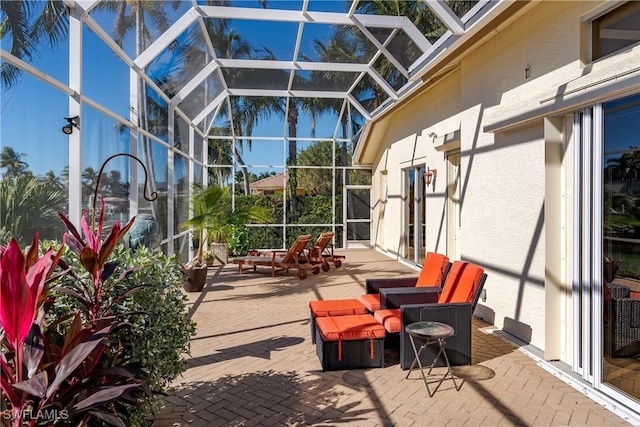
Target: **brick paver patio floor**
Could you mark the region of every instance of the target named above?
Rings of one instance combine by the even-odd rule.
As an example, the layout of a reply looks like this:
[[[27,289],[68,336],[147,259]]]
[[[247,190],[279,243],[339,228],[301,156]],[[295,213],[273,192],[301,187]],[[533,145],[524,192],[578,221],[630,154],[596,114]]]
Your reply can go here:
[[[175,384],[153,426],[242,426],[349,425],[372,426],[498,426],[629,425],[625,421],[544,370],[513,345],[490,333],[493,327],[478,319],[474,320],[473,366],[456,368],[457,375],[463,378],[462,388],[457,393],[450,380],[444,382],[433,398],[429,398],[419,373],[413,373],[408,380],[398,364],[398,354],[391,350],[385,351],[385,368],[323,372],[310,340],[308,302],[312,300],[356,297],[363,293],[365,278],[416,275],[415,271],[372,250],[350,250],[342,267],[301,280],[293,272],[273,278],[268,274],[250,273],[239,275],[235,265],[210,270],[209,281],[203,292],[188,294],[192,317],[197,323],[197,335],[192,342],[187,371]]]

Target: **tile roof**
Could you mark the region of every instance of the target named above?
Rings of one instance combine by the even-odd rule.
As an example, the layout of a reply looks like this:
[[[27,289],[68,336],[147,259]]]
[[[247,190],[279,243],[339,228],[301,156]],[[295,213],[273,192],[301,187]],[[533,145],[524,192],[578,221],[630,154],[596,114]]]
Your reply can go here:
[[[274,189],[282,189],[288,181],[288,173],[284,172],[254,182],[250,184],[250,189],[259,189],[263,190]]]

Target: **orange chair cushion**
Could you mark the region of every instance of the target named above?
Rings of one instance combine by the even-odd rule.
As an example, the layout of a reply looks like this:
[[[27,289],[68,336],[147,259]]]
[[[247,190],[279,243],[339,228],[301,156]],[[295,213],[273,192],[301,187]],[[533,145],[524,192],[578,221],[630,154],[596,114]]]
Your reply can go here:
[[[633,299],[640,299],[640,292],[630,292],[630,298]]]
[[[476,265],[460,261],[455,261],[452,266],[447,276],[444,288],[438,299],[438,303],[465,302],[472,304],[477,293],[484,270],[484,269]]]
[[[380,294],[364,294],[359,299],[360,303],[364,305],[370,312],[374,312],[380,309]]]
[[[374,343],[374,339],[383,339],[385,336],[385,330],[383,326],[375,320],[373,316],[369,314],[362,315],[350,315],[334,317],[321,317],[316,319],[317,328],[324,341],[338,341],[338,360],[342,361],[342,341],[365,340],[369,340],[369,343],[371,359],[374,359],[374,354],[375,348]]]
[[[321,317],[316,320],[318,329],[324,341],[359,340],[372,338],[377,339],[385,337],[385,328],[368,313],[363,315],[350,315],[334,317]]]
[[[444,255],[437,253],[429,252],[424,260],[421,272],[416,283],[416,287],[426,287],[441,286],[446,269],[449,263],[449,258]]]
[[[326,300],[310,301],[309,304],[310,309],[314,317],[340,316],[349,315],[366,314],[366,307],[356,299],[343,299],[341,300]]]
[[[384,328],[388,333],[396,333],[400,332],[401,328],[401,309],[386,309],[384,310],[379,310],[374,313],[374,317]]]

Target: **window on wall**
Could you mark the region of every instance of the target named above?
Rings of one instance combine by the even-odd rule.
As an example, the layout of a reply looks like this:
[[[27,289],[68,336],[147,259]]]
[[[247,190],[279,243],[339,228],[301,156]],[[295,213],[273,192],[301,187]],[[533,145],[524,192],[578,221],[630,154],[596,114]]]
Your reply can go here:
[[[592,61],[640,42],[640,2],[636,1],[630,1],[619,7],[592,21]]]

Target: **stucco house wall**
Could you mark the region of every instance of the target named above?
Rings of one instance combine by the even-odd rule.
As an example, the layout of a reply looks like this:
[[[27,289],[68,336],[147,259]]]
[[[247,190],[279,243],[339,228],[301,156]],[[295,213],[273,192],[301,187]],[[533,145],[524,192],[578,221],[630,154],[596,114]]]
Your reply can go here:
[[[386,146],[379,151],[374,170],[374,186],[380,185],[381,175],[386,176],[386,198],[384,202],[374,201],[373,208],[374,230],[384,233],[377,238],[374,232],[373,246],[400,257],[404,250],[404,235],[398,232],[400,224],[404,223],[405,212],[403,202],[407,196],[403,191],[404,186],[402,170],[414,166],[426,164],[443,172],[444,160],[441,155],[430,164],[426,159],[434,157],[432,145],[434,139],[428,135],[432,130],[424,127],[425,118],[446,128],[459,128],[460,120],[456,115],[460,110],[460,90],[459,73],[455,72],[450,78],[437,85],[414,103],[408,104],[391,119],[385,138]],[[437,208],[435,204],[428,204],[426,219],[428,229],[433,229],[434,219],[441,215],[442,207]],[[427,251],[446,251],[446,240],[437,241],[427,238]],[[428,197],[442,197],[442,190],[435,187],[429,191]],[[378,226],[378,220],[388,226]],[[446,185],[446,181],[440,177],[439,181]],[[429,99],[437,99],[439,102],[429,102]],[[374,191],[374,198],[380,193]],[[428,237],[432,233],[427,232]]]
[[[489,277],[486,283],[487,299],[475,313],[544,350],[545,343],[545,267],[545,246],[548,233],[545,217],[545,170],[545,118],[553,118],[564,124],[564,158],[561,166],[563,207],[559,221],[563,226],[551,233],[562,233],[564,286],[570,290],[571,258],[572,149],[570,115],[586,105],[613,95],[620,88],[606,83],[590,86],[590,82],[601,82],[622,71],[640,58],[640,47],[636,46],[592,64],[587,63],[589,26],[582,18],[604,3],[589,1],[543,1],[533,3],[509,22],[497,25],[493,33],[458,58],[459,63],[431,83],[426,83],[423,91],[373,125],[369,137],[379,139],[373,163],[374,175],[373,245],[380,250],[399,257],[402,251],[403,199],[402,168],[423,164],[438,171],[438,180],[427,189],[426,216],[426,246],[428,251],[446,252],[446,157],[435,148],[443,142],[442,136],[459,130],[461,161],[461,225],[458,251],[461,258],[485,266]],[[571,296],[569,291],[558,304],[563,315],[561,328],[563,339],[562,358],[571,358]],[[571,92],[573,96],[559,96],[563,91],[586,84],[586,90]],[[629,83],[616,82],[628,90]]]

